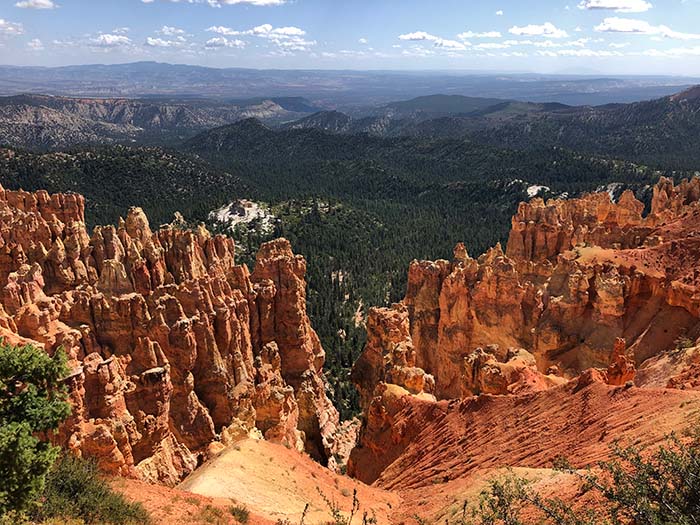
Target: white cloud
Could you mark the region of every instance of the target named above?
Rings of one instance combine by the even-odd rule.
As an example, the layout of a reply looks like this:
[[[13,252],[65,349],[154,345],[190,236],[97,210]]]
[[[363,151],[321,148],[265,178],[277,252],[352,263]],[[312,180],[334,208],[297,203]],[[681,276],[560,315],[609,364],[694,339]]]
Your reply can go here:
[[[273,26],[269,24],[263,24],[252,29],[253,34],[260,36],[261,35],[276,35],[292,37],[293,36],[302,36],[307,35],[305,31],[297,27],[292,26],[286,27],[273,28]]]
[[[114,48],[130,46],[132,42],[128,36],[108,33],[106,34],[101,34],[89,41],[89,44],[94,47],[103,48]]]
[[[494,13],[498,16],[502,16],[504,15],[504,11],[503,10],[499,10]]]
[[[121,34],[119,35],[127,34],[130,30],[130,28],[128,27],[117,27],[112,30],[111,33],[116,34]]]
[[[460,39],[479,38],[499,38],[503,35],[497,31],[479,32],[467,31],[456,36]]]
[[[156,33],[161,35],[168,36],[184,35],[185,31],[176,27],[164,25],[160,30],[156,31]]]
[[[267,40],[278,47],[287,51],[305,51],[312,46],[317,45],[315,41],[305,40],[306,32],[298,27],[291,26],[275,28],[270,24],[263,24],[243,33],[250,34]]]
[[[206,4],[212,7],[219,8],[225,5],[236,5],[240,4],[256,6],[278,6],[287,3],[287,0],[162,0],[167,2],[176,3],[199,4]],[[157,0],[141,0],[143,3],[150,4],[155,2]]]
[[[293,26],[279,27],[275,28],[270,24],[265,24],[246,30],[242,31],[223,26],[213,26],[208,28],[207,31],[216,33],[225,36],[253,36],[265,39],[280,49],[288,52],[301,51],[306,51],[311,47],[316,45],[316,41],[306,40],[306,32],[302,29]]]
[[[444,39],[438,36],[422,31],[418,31],[416,32],[399,35],[398,39],[405,41],[412,41],[417,42],[424,41],[433,43],[434,47],[452,51],[465,51],[472,43],[465,41],[460,42],[448,39]]]
[[[578,47],[583,48],[589,43],[599,43],[603,41],[603,39],[598,39],[594,40],[589,38],[580,38],[576,40],[561,41],[545,40],[533,40],[529,39],[525,40],[505,40],[501,43],[506,47],[527,46],[531,46],[542,49],[543,48],[557,48]],[[486,44],[482,44],[479,46],[483,46]]]
[[[568,42],[566,45],[578,47],[585,47],[591,40],[588,38],[580,38],[580,39]]]
[[[643,56],[659,58],[678,58],[692,56],[700,56],[700,46],[696,46],[692,47],[675,48],[667,50],[663,50],[652,49],[646,50],[639,54]]]
[[[556,54],[560,56],[579,57],[616,57],[623,56],[623,54],[617,51],[600,50],[582,49],[563,49],[556,52]]]
[[[44,46],[41,40],[37,38],[35,38],[28,42],[27,46],[30,50],[35,51],[40,51],[44,50]]]
[[[419,31],[411,33],[403,34],[398,37],[400,40],[409,41],[436,41],[440,39],[440,38],[436,36],[423,31]]]
[[[630,43],[611,43],[610,42],[609,47],[617,49],[621,49],[630,46]]]
[[[408,49],[404,49],[402,52],[402,56],[417,57],[427,57],[435,55],[435,52],[431,49],[419,46],[412,46]]]
[[[360,38],[358,41],[359,44],[363,45],[367,45],[369,42],[367,38]]]
[[[148,47],[165,48],[169,48],[182,47],[186,42],[186,38],[179,36],[174,39],[166,39],[154,37],[147,37],[144,43],[144,45]]]
[[[482,43],[475,46],[474,45],[474,49],[482,50],[487,49],[505,49],[510,47],[510,45],[505,43]]]
[[[236,30],[223,26],[210,26],[206,31],[228,36],[235,36],[244,34],[244,32]]]
[[[550,22],[547,22],[541,25],[529,25],[521,27],[517,26],[513,26],[509,30],[510,33],[518,36],[540,36],[552,38],[565,38],[569,36],[566,31],[559,29]]]
[[[15,6],[19,8],[34,9],[53,9],[59,7],[58,5],[53,2],[53,0],[23,0],[16,3]]]
[[[77,47],[79,44],[79,42],[75,40],[63,40],[55,39],[50,42],[54,46],[68,48],[73,47]]]
[[[251,29],[242,31],[223,26],[213,26],[208,28],[206,31],[228,36],[251,35],[269,38],[281,38],[302,37],[306,35],[306,31],[294,26],[274,28],[271,24],[262,24]]]
[[[239,49],[243,48],[247,45],[244,41],[237,39],[229,39],[225,37],[215,37],[208,40],[205,44],[205,48],[235,48]]]
[[[546,41],[532,42],[531,45],[532,45],[539,48],[556,48],[563,47],[563,44],[559,43],[549,40],[544,40]]]
[[[438,39],[435,43],[435,47],[443,48],[445,49],[461,51],[466,50],[467,46],[471,44],[464,42],[460,42],[452,40],[442,39]]]
[[[0,17],[0,36],[15,36],[20,35],[24,33],[24,26],[20,23],[16,23],[5,20]]]
[[[664,25],[654,26],[645,21],[640,20],[615,17],[605,18],[602,23],[595,27],[595,31],[601,32],[622,33],[627,33],[654,36],[680,40],[691,40],[700,39],[700,34],[683,33],[675,31]]]
[[[584,10],[584,9],[613,10],[622,13],[637,13],[647,11],[653,7],[653,5],[645,0],[583,0],[578,4],[578,8]]]

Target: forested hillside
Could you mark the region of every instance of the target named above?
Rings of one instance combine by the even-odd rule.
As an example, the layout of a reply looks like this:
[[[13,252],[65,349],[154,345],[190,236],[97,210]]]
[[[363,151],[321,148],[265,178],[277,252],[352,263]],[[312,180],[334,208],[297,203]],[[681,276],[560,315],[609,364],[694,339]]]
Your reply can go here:
[[[122,146],[108,146],[91,149],[54,153],[34,153],[23,150],[0,149],[0,184],[9,189],[23,189],[30,191],[45,189],[51,192],[76,192],[87,196],[87,214],[88,226],[115,223],[133,206],[141,206],[156,225],[172,221],[175,212],[179,212],[193,222],[204,221],[212,208],[231,199],[246,196],[251,191],[235,175],[217,169],[198,159],[158,148],[134,148]]]
[[[329,378],[336,404],[346,418],[357,411],[357,396],[348,379],[348,371],[364,344],[364,319],[369,307],[389,303],[403,297],[408,263],[414,258],[450,258],[456,242],[465,242],[471,255],[477,255],[496,242],[505,240],[512,215],[519,202],[533,196],[573,195],[607,186],[617,195],[628,186],[647,199],[650,185],[661,173],[626,162],[607,160],[558,148],[544,148],[522,151],[485,146],[469,140],[329,134],[315,129],[274,131],[253,119],[203,133],[188,142],[178,151],[152,147],[111,146],[46,154],[7,149],[0,152],[0,182],[4,187],[85,193],[90,224],[115,223],[133,204],[143,207],[155,225],[170,221],[178,210],[190,226],[205,221],[213,230],[232,234],[237,239],[240,261],[250,262],[261,241],[284,235],[308,261],[309,311],[328,355]],[[245,198],[267,209],[271,220],[254,219],[232,227],[210,212]]]
[[[561,104],[502,101],[467,113],[460,111],[461,104],[450,103],[449,97],[438,98],[437,108],[452,107],[451,112],[429,111],[431,97],[396,104],[397,108],[416,108],[414,112],[383,108],[379,115],[354,118],[335,112],[319,113],[289,124],[287,128],[313,128],[340,133],[352,134],[362,132],[385,137],[408,136],[426,138],[462,138],[502,148],[529,150],[540,148],[562,147],[590,154],[624,159],[652,165],[696,170],[700,165],[700,87],[695,87],[672,96],[628,104],[612,104],[601,106],[566,106]]]
[[[236,234],[251,255],[260,241],[276,235],[286,236],[309,261],[310,312],[328,353],[332,382],[338,391],[336,400],[346,416],[354,409],[354,390],[345,380],[346,372],[362,347],[364,335],[357,325],[369,306],[389,303],[403,297],[408,263],[414,258],[451,258],[454,245],[463,240],[471,254],[477,255],[500,240],[504,241],[510,226],[510,218],[520,201],[536,194],[543,196],[572,195],[613,184],[617,196],[625,186],[635,189],[639,196],[647,199],[648,185],[659,177],[658,172],[629,163],[604,160],[557,148],[544,148],[529,152],[505,150],[456,139],[382,138],[361,134],[343,136],[312,129],[272,131],[253,119],[207,132],[187,142],[186,148],[227,171],[238,173],[247,184],[256,189],[256,198],[272,205],[271,211],[278,219],[274,232],[265,232],[258,222],[236,226]]]

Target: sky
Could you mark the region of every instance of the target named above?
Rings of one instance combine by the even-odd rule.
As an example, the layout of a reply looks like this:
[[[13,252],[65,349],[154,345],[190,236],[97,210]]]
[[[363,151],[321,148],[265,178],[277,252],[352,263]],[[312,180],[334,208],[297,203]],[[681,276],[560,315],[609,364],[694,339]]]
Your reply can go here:
[[[0,64],[49,66],[129,62],[146,60],[220,67],[303,69],[485,70],[507,72],[700,75],[700,0],[0,0]]]

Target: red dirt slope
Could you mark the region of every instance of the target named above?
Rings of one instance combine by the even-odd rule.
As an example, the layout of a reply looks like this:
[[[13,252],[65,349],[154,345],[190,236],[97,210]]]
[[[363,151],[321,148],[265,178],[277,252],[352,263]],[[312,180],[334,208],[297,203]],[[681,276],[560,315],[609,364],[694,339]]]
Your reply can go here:
[[[364,442],[371,445],[354,450],[351,467],[354,474],[378,487],[398,492],[406,504],[400,509],[404,517],[440,513],[445,509],[439,506],[463,498],[468,480],[476,477],[484,480],[489,472],[507,467],[534,469],[549,469],[557,457],[567,457],[574,466],[581,468],[594,465],[607,457],[610,445],[616,440],[644,445],[655,445],[668,433],[684,428],[690,421],[700,416],[700,392],[629,387],[612,387],[584,374],[582,379],[542,392],[519,396],[481,396],[462,400],[431,402],[407,396],[396,399],[396,392],[385,393],[383,421],[368,421]]]

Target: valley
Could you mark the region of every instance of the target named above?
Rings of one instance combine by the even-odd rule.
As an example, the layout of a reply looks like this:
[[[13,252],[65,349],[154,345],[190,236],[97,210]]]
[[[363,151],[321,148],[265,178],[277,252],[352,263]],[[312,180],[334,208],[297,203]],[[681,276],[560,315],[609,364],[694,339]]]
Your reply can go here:
[[[378,89],[377,84],[399,73],[309,72],[304,81],[322,81],[315,91],[293,83],[289,72],[201,68],[198,96],[188,67],[165,65],[148,89],[143,64],[96,68],[94,78],[71,83],[66,70],[15,71],[0,80],[26,88],[22,75],[33,76],[37,86],[0,99],[0,340],[9,353],[35,348],[66,365],[60,381],[71,413],[41,438],[83,461],[93,461],[114,492],[137,504],[153,523],[475,525],[507,523],[503,516],[488,522],[486,505],[514,504],[521,523],[612,523],[637,524],[619,494],[600,489],[610,478],[629,491],[616,461],[644,481],[656,450],[677,452],[668,477],[687,471],[700,447],[692,432],[700,421],[700,242],[700,160],[697,156],[700,95],[682,78],[604,80],[527,77],[527,86],[515,93],[511,74],[502,78],[437,74],[416,87]],[[24,375],[5,382],[27,393]],[[469,95],[441,94],[469,84]],[[277,88],[260,89],[261,78]]]

